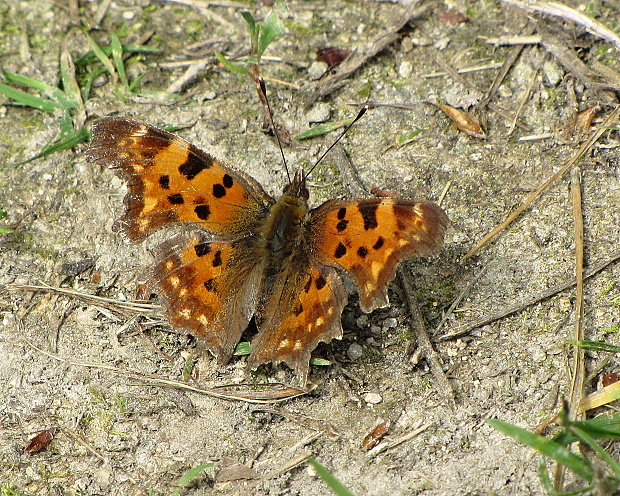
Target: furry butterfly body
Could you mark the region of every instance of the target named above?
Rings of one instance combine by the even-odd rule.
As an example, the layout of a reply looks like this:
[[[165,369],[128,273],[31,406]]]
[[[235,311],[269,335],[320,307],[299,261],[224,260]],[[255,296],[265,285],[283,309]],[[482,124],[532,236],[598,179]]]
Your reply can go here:
[[[175,223],[185,223],[193,229],[174,236],[156,249],[156,262],[152,270],[152,284],[159,291],[171,324],[196,336],[224,363],[228,359],[253,316],[258,329],[247,364],[253,368],[265,362],[285,362],[296,371],[302,384],[306,382],[311,352],[317,345],[342,336],[341,315],[348,296],[337,270],[347,272],[359,289],[361,309],[366,312],[388,305],[387,288],[401,260],[437,253],[442,244],[448,220],[444,212],[434,203],[387,198],[343,200],[334,198],[311,210],[304,176],[298,172],[278,200],[273,198],[250,176],[221,162],[189,143],[169,133],[140,122],[121,118],[107,118],[95,122],[88,157],[90,161],[111,167],[128,185],[125,214],[113,227],[132,241],[140,241],[159,228]]]

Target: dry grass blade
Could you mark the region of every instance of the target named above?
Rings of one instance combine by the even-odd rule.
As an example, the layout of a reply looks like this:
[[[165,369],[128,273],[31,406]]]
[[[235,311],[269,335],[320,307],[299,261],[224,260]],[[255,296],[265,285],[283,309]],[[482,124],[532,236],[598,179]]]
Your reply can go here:
[[[257,408],[253,408],[252,412],[263,412],[281,416],[298,424],[323,434],[327,434],[330,438],[335,439],[339,437],[340,435],[336,429],[328,422],[324,420],[321,420],[282,409],[276,409],[264,407],[259,407]]]
[[[366,454],[366,459],[369,460],[375,457],[379,454],[395,447],[413,438],[426,430],[432,426],[431,422],[423,425],[418,424],[418,427],[417,427],[400,437],[388,443],[381,444],[376,447]]]
[[[581,190],[580,168],[576,167],[571,170],[571,188],[573,207],[575,246],[575,266],[576,288],[575,317],[575,326],[573,340],[578,341],[584,340],[583,319],[583,241],[584,233]],[[582,399],[585,379],[585,350],[576,344],[573,347],[573,364],[570,397],[569,415],[571,420],[580,420],[582,416],[577,410]],[[566,468],[563,464],[558,464],[555,469],[554,486],[555,490],[559,492],[563,491]]]
[[[582,399],[576,412],[580,414],[584,413],[589,410],[601,406],[605,405],[613,401],[620,399],[620,382],[616,382],[594,392]]]
[[[586,28],[589,32],[606,40],[613,44],[620,51],[620,39],[617,35],[595,20],[566,5],[554,2],[533,1],[523,2],[516,0],[501,0],[508,4],[516,6],[526,10],[540,12],[546,14],[560,17],[573,22]]]
[[[130,372],[125,369],[118,368],[110,365],[75,361],[69,360],[42,349],[24,337],[27,344],[38,352],[51,358],[69,365],[111,371],[121,376],[131,378],[149,384],[175,388],[189,391],[224,400],[238,401],[259,404],[279,403],[309,393],[313,388],[312,386],[305,389],[278,383],[222,386],[215,388],[199,388],[180,381],[165,379],[155,376]]]
[[[591,138],[584,143],[573,157],[560,169],[548,179],[535,191],[525,200],[523,204],[512,213],[501,223],[479,241],[476,246],[469,251],[459,262],[462,264],[493,238],[502,231],[514,220],[543,192],[567,171],[588,151],[592,148],[594,144],[607,129],[617,118],[620,113],[620,107],[617,107],[608,117]]]
[[[5,288],[11,290],[38,291],[61,294],[72,297],[91,304],[105,307],[125,315],[124,310],[146,314],[150,314],[159,310],[159,305],[150,303],[143,303],[127,301],[125,302],[113,299],[85,293],[67,288],[56,287],[45,285],[34,285],[12,284],[7,284]]]
[[[476,329],[508,316],[570,288],[576,284],[576,279],[574,278],[570,281],[561,283],[524,300],[499,311],[458,327],[450,333],[437,338],[437,341],[444,341],[454,339],[464,335]],[[598,273],[616,261],[620,260],[620,251],[613,253],[611,257],[595,265],[590,269],[584,272],[583,279],[587,279]]]

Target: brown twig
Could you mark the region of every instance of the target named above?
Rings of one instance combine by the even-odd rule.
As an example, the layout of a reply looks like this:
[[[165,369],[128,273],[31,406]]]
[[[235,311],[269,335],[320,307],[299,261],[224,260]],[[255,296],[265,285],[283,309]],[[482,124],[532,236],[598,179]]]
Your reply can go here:
[[[580,169],[576,167],[571,170],[571,187],[574,223],[575,245],[575,266],[576,288],[575,317],[575,325],[573,339],[578,342],[584,339],[583,318],[583,241],[584,231],[581,192],[581,184]],[[584,414],[579,412],[578,408],[583,398],[585,375],[585,352],[583,348],[575,344],[573,348],[573,364],[570,393],[570,398],[568,415],[571,420],[583,420]],[[557,464],[554,479],[554,487],[556,491],[563,492],[564,479],[566,468],[563,464]]]
[[[409,276],[401,266],[397,272],[401,284],[405,293],[412,322],[412,327],[416,335],[418,346],[430,367],[434,380],[436,386],[444,398],[453,403],[455,394],[446,376],[437,354],[433,346],[426,330],[423,318],[415,295],[415,291]]]
[[[595,20],[581,13],[566,5],[554,2],[547,2],[535,0],[531,0],[527,2],[523,2],[519,0],[501,0],[506,3],[530,11],[535,11],[569,20],[586,28],[587,31],[608,41],[614,45],[620,51],[620,38],[613,32]]]

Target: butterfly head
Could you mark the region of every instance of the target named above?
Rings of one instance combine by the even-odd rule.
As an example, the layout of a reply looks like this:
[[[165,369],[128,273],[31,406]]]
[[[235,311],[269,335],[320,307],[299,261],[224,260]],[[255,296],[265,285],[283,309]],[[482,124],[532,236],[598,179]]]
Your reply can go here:
[[[286,185],[283,189],[283,195],[285,196],[289,195],[308,200],[309,196],[309,192],[306,183],[306,176],[302,170],[297,170],[293,178],[290,183]]]

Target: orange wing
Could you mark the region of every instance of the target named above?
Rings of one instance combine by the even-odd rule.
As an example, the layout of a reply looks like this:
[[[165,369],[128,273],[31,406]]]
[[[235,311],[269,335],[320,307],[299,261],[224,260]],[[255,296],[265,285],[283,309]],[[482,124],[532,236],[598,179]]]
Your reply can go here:
[[[325,264],[342,268],[350,275],[359,288],[361,309],[366,312],[388,305],[387,285],[394,277],[398,263],[408,258],[433,255],[441,248],[448,223],[448,218],[440,207],[432,203],[384,198],[359,200],[332,200],[311,211],[311,235],[313,246],[312,251],[319,261]]]
[[[195,223],[211,232],[234,237],[255,227],[257,222],[274,201],[255,180],[240,171],[224,165],[208,154],[189,143],[165,131],[140,122],[122,118],[105,118],[93,123],[93,138],[87,156],[87,160],[114,168],[116,174],[128,183],[128,192],[124,201],[127,208],[124,216],[115,223],[114,229],[121,232],[134,241],[142,240],[153,231],[165,225],[180,222]]]
[[[248,360],[248,367],[252,369],[265,362],[285,362],[297,372],[301,384],[306,384],[311,353],[320,342],[329,342],[334,338],[340,339],[342,335],[341,314],[347,302],[347,293],[342,282],[335,269],[321,265],[310,267],[306,257],[300,256],[297,260],[272,280],[267,279],[264,284],[256,313],[256,323],[259,331],[252,342],[252,352]]]
[[[171,324],[174,328],[188,331],[203,341],[217,356],[223,364],[232,356],[234,348],[255,312],[262,268],[261,261],[253,257],[251,250],[244,249],[245,240],[231,242],[213,241],[213,236],[200,230],[176,235],[156,248],[157,262],[152,271],[152,281],[161,291],[164,306]]]

